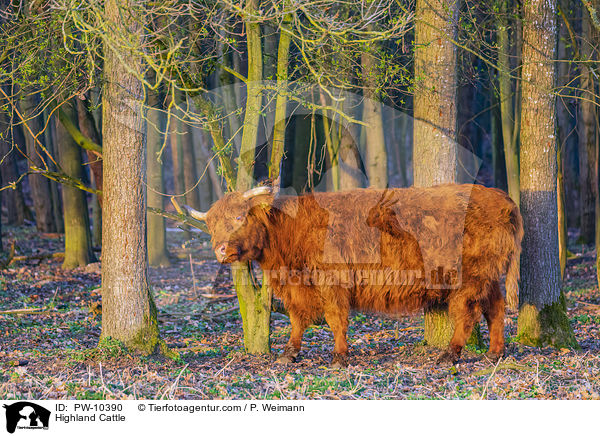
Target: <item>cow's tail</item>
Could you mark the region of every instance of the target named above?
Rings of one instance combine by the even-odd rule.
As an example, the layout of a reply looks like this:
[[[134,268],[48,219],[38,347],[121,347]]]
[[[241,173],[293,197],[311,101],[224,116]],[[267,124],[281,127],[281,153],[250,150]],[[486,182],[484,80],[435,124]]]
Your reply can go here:
[[[519,282],[520,274],[520,263],[521,245],[524,233],[522,218],[517,205],[513,203],[513,206],[510,212],[510,229],[512,236],[511,246],[510,250],[505,284],[506,292],[506,303],[510,309],[514,310],[518,309]]]

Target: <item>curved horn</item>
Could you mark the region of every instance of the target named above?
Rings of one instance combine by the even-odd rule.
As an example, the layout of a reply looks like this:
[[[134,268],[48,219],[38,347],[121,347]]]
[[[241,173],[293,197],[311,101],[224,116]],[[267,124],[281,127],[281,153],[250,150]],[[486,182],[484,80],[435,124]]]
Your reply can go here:
[[[267,194],[272,194],[273,190],[271,187],[267,186],[261,186],[253,188],[247,191],[243,194],[243,198],[248,199],[252,198],[256,196]]]
[[[196,210],[187,205],[183,205],[188,214],[192,217],[198,220],[205,221],[207,213]]]

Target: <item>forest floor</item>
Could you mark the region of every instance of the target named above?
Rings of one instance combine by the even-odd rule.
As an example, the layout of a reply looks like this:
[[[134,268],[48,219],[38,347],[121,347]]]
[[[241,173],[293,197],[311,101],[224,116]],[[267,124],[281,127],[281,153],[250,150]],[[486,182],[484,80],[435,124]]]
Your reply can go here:
[[[470,345],[457,365],[437,364],[438,352],[423,346],[422,316],[391,318],[359,313],[352,313],[348,337],[350,348],[350,366],[346,369],[328,368],[333,340],[327,325],[311,326],[306,333],[299,362],[289,365],[276,364],[275,357],[282,351],[290,332],[288,318],[274,313],[272,324],[272,356],[250,356],[243,353],[241,322],[228,268],[218,265],[206,241],[198,240],[185,244],[183,232],[169,232],[168,241],[174,262],[171,267],[150,269],[151,282],[159,312],[161,336],[171,348],[178,351],[180,358],[174,361],[161,357],[138,357],[129,354],[117,344],[105,343],[102,348],[97,348],[101,328],[100,271],[99,263],[71,271],[61,270],[61,260],[55,258],[14,262],[8,269],[0,270],[0,398],[7,399],[388,399],[520,399],[531,398],[564,399],[600,399],[600,294],[596,285],[595,252],[583,247],[570,247],[575,255],[568,263],[565,291],[570,319],[581,349],[532,348],[515,343],[516,314],[509,314],[506,324],[507,354],[498,365],[486,359],[483,350]],[[17,240],[17,255],[61,252],[65,244],[58,235],[40,235],[30,228],[4,228],[4,241]],[[487,342],[487,330],[483,321],[482,332]]]

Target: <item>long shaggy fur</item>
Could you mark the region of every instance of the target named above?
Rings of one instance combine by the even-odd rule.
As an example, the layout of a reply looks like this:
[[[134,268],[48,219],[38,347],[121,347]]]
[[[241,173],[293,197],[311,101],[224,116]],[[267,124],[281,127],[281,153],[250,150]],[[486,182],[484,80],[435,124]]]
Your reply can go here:
[[[501,355],[504,348],[503,332],[504,300],[499,288],[500,277],[506,273],[506,302],[516,308],[518,295],[519,261],[523,231],[521,216],[515,203],[502,191],[477,185],[449,185],[435,187],[379,190],[359,189],[335,193],[315,193],[295,197],[264,194],[248,198],[239,193],[229,193],[207,212],[207,223],[215,250],[221,253],[221,262],[256,260],[269,277],[276,296],[282,299],[292,321],[292,335],[286,352],[291,358],[298,354],[303,330],[315,319],[325,316],[333,331],[336,343],[334,355],[345,356],[347,349],[345,337],[350,309],[394,314],[415,312],[434,304],[447,303],[456,328],[449,351],[453,358],[458,356],[474,324],[483,312],[490,325],[490,353]]]

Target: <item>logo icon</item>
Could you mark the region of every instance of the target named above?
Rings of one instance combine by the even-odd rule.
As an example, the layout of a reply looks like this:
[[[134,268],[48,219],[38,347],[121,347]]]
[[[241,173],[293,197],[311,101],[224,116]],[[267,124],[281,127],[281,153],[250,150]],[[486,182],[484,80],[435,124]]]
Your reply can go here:
[[[31,402],[22,401],[8,405],[4,405],[6,417],[6,428],[9,433],[14,433],[17,428],[22,429],[48,429],[49,421],[51,412],[45,408]]]

